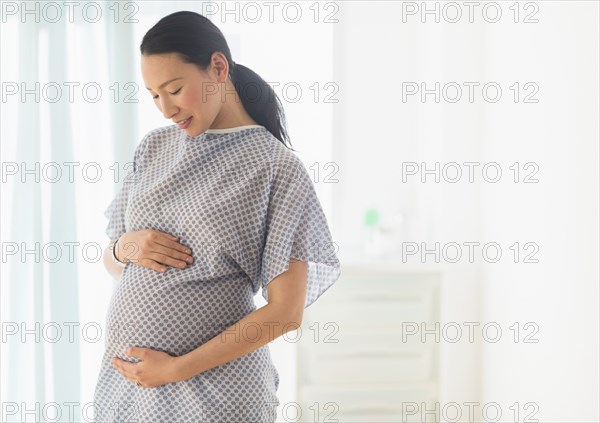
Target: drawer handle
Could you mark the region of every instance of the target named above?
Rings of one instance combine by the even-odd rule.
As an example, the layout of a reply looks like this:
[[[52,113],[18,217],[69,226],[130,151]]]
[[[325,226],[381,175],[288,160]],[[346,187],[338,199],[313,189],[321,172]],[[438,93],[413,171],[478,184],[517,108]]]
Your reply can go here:
[[[416,303],[423,302],[423,298],[419,297],[410,298],[404,297],[390,296],[386,296],[380,295],[382,296],[363,294],[359,294],[352,297],[353,300],[365,301],[388,302],[393,302]]]
[[[401,409],[397,406],[391,406],[388,404],[382,404],[372,403],[356,406],[344,407],[340,407],[339,411],[345,414],[365,414],[388,413],[399,413],[400,416],[402,413]]]
[[[354,351],[345,351],[345,353],[321,355],[324,357],[340,358],[357,357],[365,357],[369,358],[378,357],[401,358],[418,358],[423,355],[419,353],[395,352],[387,350],[356,350]]]

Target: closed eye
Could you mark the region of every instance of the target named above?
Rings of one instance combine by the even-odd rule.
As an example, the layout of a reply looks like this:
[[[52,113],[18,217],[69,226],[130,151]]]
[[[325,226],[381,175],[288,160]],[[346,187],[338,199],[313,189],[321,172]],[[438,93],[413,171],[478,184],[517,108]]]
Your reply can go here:
[[[182,88],[179,88],[179,89],[172,93],[169,94],[174,95],[175,95],[179,93],[180,92]],[[157,99],[160,97],[157,95],[152,97],[155,99]]]

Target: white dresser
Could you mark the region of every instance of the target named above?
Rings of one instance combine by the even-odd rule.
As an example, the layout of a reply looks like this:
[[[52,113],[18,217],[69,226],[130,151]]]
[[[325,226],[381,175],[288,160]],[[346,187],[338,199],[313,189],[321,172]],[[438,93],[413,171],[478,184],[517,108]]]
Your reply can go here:
[[[313,305],[305,310],[298,346],[298,404],[303,416],[298,421],[293,410],[289,410],[288,421],[316,422],[421,422],[421,409],[425,406],[431,411],[438,400],[439,384],[439,345],[430,334],[426,343],[421,341],[421,323],[426,324],[428,329],[434,328],[439,318],[440,275],[437,271],[408,270],[388,265],[343,266],[340,279]],[[414,322],[418,332],[403,339],[403,322]],[[417,414],[403,416],[403,406],[409,406],[412,401],[418,409]]]

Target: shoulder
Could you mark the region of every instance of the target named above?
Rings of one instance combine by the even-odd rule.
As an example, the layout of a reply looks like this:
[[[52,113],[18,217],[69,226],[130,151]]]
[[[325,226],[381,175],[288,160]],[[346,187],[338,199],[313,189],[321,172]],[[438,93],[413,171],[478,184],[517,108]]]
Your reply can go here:
[[[171,124],[165,126],[159,127],[151,130],[146,133],[145,137],[154,138],[168,138],[177,137],[181,135],[181,131],[176,124]]]
[[[175,143],[181,135],[180,129],[174,124],[166,126],[153,129],[147,132],[139,143],[136,149],[137,150],[137,155],[140,156],[144,154],[148,155],[156,153],[160,153],[162,149],[167,148],[171,143]]]
[[[296,153],[286,146],[276,137],[269,133],[269,160],[271,183],[277,185],[283,184],[290,187],[295,186],[298,188],[309,189],[312,184],[312,180],[309,173],[300,157]]]
[[[285,145],[277,138],[266,129],[263,133],[263,138],[266,145],[267,156],[272,170],[276,172],[280,172],[283,170],[295,168],[304,166],[297,154]]]
[[[302,170],[306,171],[302,162],[298,155],[284,144],[264,127],[259,130],[255,130],[249,131],[244,135],[245,141],[240,143],[241,149],[237,151],[244,160],[267,171],[269,176],[270,181],[281,179],[290,175],[291,171],[297,172]]]
[[[141,144],[155,144],[161,141],[170,141],[177,140],[181,135],[181,130],[174,124],[169,125],[153,129],[147,132],[142,139]]]

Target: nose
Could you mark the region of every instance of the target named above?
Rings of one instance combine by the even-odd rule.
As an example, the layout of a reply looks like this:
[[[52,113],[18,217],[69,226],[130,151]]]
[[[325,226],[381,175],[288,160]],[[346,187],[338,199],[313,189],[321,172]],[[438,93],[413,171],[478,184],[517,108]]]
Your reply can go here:
[[[160,101],[160,105],[163,116],[167,119],[171,119],[177,112],[178,111],[177,106],[172,103],[167,99],[163,96]]]

